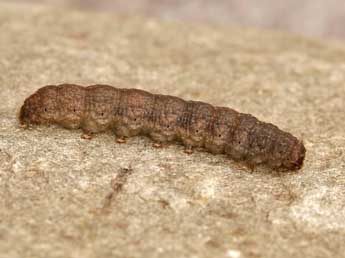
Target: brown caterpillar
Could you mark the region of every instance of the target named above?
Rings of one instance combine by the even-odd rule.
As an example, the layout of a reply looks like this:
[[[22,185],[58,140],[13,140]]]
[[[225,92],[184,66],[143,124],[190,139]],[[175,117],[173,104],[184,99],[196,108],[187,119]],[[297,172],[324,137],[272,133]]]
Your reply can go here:
[[[234,160],[244,161],[249,165],[265,164],[273,168],[282,168],[291,170],[300,169],[302,166],[306,150],[302,142],[292,135],[269,123],[261,122],[252,115],[240,113],[225,107],[216,107],[206,103],[195,101],[186,101],[178,97],[154,94],[138,89],[122,89],[104,85],[96,85],[85,87],[69,84],[63,84],[58,86],[50,85],[41,88],[26,100],[20,110],[19,119],[21,124],[25,126],[29,124],[57,124],[70,129],[82,129],[86,138],[91,138],[91,134],[113,129],[120,142],[125,142],[125,138],[137,135],[147,135],[155,142],[154,146],[158,147],[165,143],[173,141],[180,141],[185,145],[187,153],[192,153],[192,147],[201,147],[212,153],[224,153]]]

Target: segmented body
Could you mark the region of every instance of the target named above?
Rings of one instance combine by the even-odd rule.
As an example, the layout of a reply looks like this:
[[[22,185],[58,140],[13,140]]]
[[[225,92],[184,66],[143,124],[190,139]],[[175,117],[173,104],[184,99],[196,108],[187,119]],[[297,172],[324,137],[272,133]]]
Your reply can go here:
[[[66,128],[75,129],[81,128],[87,134],[97,133],[112,129],[118,137],[129,137],[139,135],[146,135],[152,138],[157,143],[180,141],[189,149],[193,147],[202,147],[212,153],[223,153],[235,160],[241,160],[251,165],[264,164],[276,168],[299,169],[303,164],[305,149],[302,143],[294,136],[269,123],[261,122],[252,115],[240,113],[230,108],[213,106],[204,102],[194,101],[186,101],[177,97],[165,95],[154,94],[138,89],[124,89],[103,85],[96,85],[85,87],[69,84],[57,85],[51,85],[43,87],[27,99],[21,109],[19,119],[22,124],[47,124],[51,123],[58,124]]]

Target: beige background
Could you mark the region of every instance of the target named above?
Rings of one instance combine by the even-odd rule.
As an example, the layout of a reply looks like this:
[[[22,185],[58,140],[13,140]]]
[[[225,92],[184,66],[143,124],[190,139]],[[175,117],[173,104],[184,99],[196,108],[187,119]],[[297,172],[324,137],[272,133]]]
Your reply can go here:
[[[345,38],[345,2],[341,0],[250,0],[10,0],[28,3],[44,3],[52,5],[111,12],[119,14],[137,14],[162,18],[170,20],[184,20],[196,22],[208,22],[224,24],[236,24],[244,26],[252,26],[292,32],[315,37],[336,38]]]

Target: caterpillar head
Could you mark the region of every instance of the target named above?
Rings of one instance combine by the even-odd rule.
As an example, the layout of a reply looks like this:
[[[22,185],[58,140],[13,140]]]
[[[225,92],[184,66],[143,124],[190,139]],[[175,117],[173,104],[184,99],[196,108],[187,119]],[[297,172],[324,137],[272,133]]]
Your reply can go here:
[[[302,141],[296,141],[296,142],[292,147],[290,154],[284,159],[283,164],[284,167],[292,170],[296,170],[300,169],[303,165],[303,163],[305,156],[306,150],[304,146]]]
[[[48,124],[55,121],[57,113],[58,113],[56,100],[57,88],[58,87],[49,85],[42,88],[25,100],[23,105],[20,110],[19,116],[19,120],[22,125],[35,124]]]

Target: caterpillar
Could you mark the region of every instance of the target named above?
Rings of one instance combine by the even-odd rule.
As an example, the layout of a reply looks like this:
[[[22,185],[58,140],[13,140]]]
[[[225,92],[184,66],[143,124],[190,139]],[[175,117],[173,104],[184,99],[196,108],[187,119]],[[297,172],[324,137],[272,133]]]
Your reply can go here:
[[[149,136],[154,142],[154,147],[161,147],[169,142],[181,142],[185,147],[185,152],[191,154],[195,148],[202,148],[211,153],[218,154],[224,154],[234,160],[243,162],[251,167],[262,164],[275,169],[297,170],[302,167],[306,151],[303,143],[291,134],[283,131],[273,124],[262,122],[250,114],[241,113],[226,107],[220,107],[197,101],[187,101],[177,97],[167,95],[153,94],[143,90],[118,88],[106,85],[94,85],[85,87],[71,84],[63,84],[59,85],[48,85],[39,89],[24,101],[19,113],[19,121],[22,126],[42,124],[56,124],[69,129],[82,129],[84,138],[90,139],[93,134],[109,130],[113,130],[119,143],[124,143],[128,137],[139,135]]]

